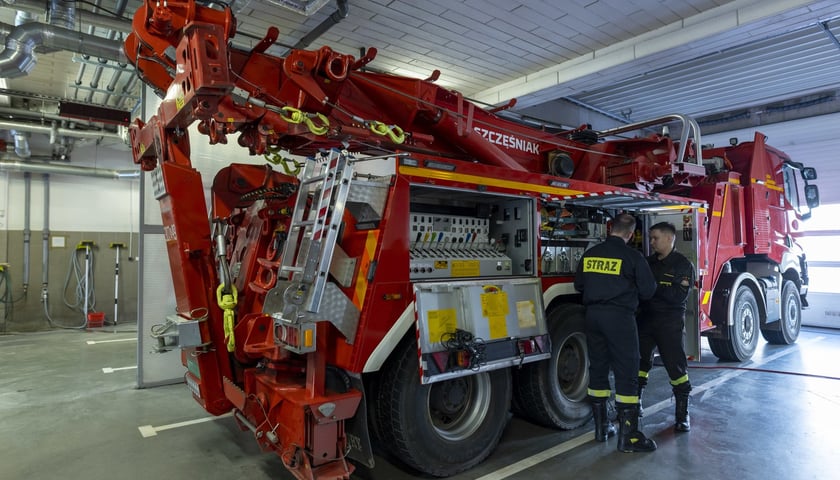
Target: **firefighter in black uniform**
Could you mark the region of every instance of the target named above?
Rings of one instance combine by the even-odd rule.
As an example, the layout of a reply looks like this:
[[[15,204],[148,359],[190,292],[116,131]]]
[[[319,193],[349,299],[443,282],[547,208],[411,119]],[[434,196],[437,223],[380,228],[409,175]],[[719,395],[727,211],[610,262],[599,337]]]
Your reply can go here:
[[[650,229],[650,242],[653,252],[647,259],[657,281],[656,293],[651,299],[642,303],[638,318],[640,357],[640,365],[638,375],[639,395],[641,399],[652,365],[654,348],[658,348],[661,359],[669,376],[675,398],[675,432],[687,432],[691,429],[688,409],[691,387],[687,371],[687,362],[684,346],[684,336],[686,303],[689,291],[694,282],[694,268],[689,260],[674,249],[676,230],[673,224],[665,222],[654,224]]]
[[[632,215],[624,214],[615,217],[610,234],[606,240],[588,250],[579,261],[574,284],[576,289],[582,292],[586,313],[585,331],[590,361],[588,393],[594,415],[596,440],[603,441],[616,433],[607,416],[607,403],[611,392],[609,378],[610,367],[614,373],[619,426],[618,450],[625,452],[643,452],[656,450],[656,444],[639,430],[639,406],[637,379],[639,360],[638,336],[635,313],[640,299],[651,298],[656,288],[656,283],[650,268],[641,253],[627,246],[627,241],[634,236],[636,221]]]

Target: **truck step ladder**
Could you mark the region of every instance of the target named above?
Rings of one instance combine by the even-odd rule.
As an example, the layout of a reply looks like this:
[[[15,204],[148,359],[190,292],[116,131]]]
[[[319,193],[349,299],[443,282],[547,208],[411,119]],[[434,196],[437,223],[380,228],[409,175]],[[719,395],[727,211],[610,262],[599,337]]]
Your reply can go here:
[[[331,263],[355,167],[347,152],[333,149],[321,154],[321,159],[308,159],[302,175],[289,229],[289,235],[284,245],[278,275],[290,282],[285,298],[296,305],[296,319],[283,315],[283,320],[290,323],[298,323],[300,316],[318,312],[328,277]]]

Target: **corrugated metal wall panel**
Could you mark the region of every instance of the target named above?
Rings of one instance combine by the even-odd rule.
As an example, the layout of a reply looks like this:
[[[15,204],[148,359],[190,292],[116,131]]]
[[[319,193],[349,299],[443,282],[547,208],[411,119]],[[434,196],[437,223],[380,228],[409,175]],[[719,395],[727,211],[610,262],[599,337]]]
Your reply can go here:
[[[790,97],[792,91],[806,93],[837,86],[837,80],[840,76],[840,49],[818,26],[763,40],[654,71],[647,74],[612,86],[576,95],[575,99],[604,110],[616,113],[632,111],[631,118],[637,120],[654,117],[673,112],[687,113],[696,116],[750,106]]]

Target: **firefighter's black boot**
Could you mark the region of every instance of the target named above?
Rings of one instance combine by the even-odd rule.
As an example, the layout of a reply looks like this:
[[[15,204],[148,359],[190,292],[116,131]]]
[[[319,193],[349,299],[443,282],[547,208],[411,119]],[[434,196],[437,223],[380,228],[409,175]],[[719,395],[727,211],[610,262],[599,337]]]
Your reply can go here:
[[[594,399],[590,397],[595,427],[595,441],[604,442],[610,437],[614,436],[616,432],[615,426],[613,425],[608,417],[607,406],[607,399]]]
[[[688,410],[689,404],[689,394],[691,390],[690,384],[684,383],[673,388],[673,392],[675,397],[675,421],[674,430],[677,432],[690,432],[690,418]]]
[[[643,412],[642,400],[643,394],[649,378],[639,375],[637,380],[638,384],[639,411],[639,418],[643,417],[644,411]]]
[[[656,450],[656,443],[652,440],[647,438],[639,429],[639,408],[638,404],[630,404],[616,403],[619,419],[619,431],[618,436],[617,449],[622,452],[650,452]]]

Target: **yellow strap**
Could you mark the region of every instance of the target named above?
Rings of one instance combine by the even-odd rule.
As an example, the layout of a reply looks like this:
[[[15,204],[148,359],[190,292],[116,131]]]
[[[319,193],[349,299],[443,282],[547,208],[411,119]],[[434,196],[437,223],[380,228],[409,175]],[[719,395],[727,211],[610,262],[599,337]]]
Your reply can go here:
[[[235,349],[234,332],[234,322],[235,316],[234,309],[237,304],[238,298],[238,293],[235,286],[231,285],[231,293],[227,294],[222,293],[224,285],[220,284],[217,290],[217,302],[224,314],[223,318],[224,322],[223,325],[225,336],[227,340],[227,350],[232,353]]]

